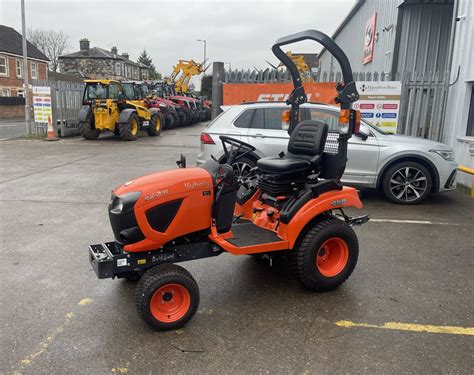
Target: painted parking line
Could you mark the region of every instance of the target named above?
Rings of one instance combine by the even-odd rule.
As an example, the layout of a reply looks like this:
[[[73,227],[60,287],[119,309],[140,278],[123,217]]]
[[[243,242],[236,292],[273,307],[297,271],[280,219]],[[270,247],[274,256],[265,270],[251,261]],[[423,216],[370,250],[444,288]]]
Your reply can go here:
[[[391,223],[402,223],[411,224],[432,225],[438,225],[455,226],[459,226],[464,225],[466,224],[458,223],[441,222],[433,221],[422,220],[400,219],[382,219],[372,218],[368,221],[370,222]]]
[[[55,330],[38,345],[31,354],[28,355],[17,364],[17,370],[13,371],[13,375],[20,375],[27,368],[33,364],[35,360],[46,352],[51,344],[56,340],[56,338],[62,334],[67,326],[76,318],[75,312],[70,312],[65,315],[65,319],[62,324],[55,328]],[[92,299],[88,298],[84,298],[79,301],[78,305],[84,306],[92,303]]]
[[[365,323],[354,323],[356,322],[342,320],[335,323],[337,326],[347,328],[371,328],[378,329],[395,330],[416,332],[437,333],[441,334],[464,335],[474,335],[474,327],[445,326],[427,325],[405,323],[393,322],[387,322],[382,325],[378,325]]]

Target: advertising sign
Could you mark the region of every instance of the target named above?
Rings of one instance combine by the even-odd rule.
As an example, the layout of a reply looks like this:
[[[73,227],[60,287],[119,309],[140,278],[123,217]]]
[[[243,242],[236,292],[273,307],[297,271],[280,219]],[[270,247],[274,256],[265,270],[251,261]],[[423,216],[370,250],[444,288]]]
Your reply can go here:
[[[399,81],[382,81],[376,82],[364,81],[360,81],[356,83],[360,97],[358,101],[354,103],[354,108],[360,110],[361,114],[361,118],[389,133],[396,133],[399,119],[399,112],[402,83]]]
[[[239,104],[243,102],[253,102],[260,101],[264,102],[273,101],[286,101],[293,88],[291,81],[286,83],[227,83],[223,84],[223,105],[232,105]],[[322,102],[330,104],[335,104],[334,100],[337,95],[334,82],[329,83],[307,83],[303,85],[308,98],[308,102]]]
[[[34,117],[34,121],[40,123],[48,123],[52,121],[52,112],[51,95],[51,91],[50,87],[33,86],[33,99]]]
[[[363,61],[364,65],[371,62],[373,58],[373,54],[375,41],[375,33],[377,13],[374,13],[367,21],[365,26],[364,35]]]

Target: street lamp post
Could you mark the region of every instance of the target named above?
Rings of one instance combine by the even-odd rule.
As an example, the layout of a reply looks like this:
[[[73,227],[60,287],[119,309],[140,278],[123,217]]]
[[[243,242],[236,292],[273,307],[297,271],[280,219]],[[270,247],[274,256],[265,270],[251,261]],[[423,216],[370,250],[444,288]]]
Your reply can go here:
[[[21,9],[22,31],[23,69],[24,85],[25,111],[26,132],[28,135],[31,131],[30,124],[30,105],[28,87],[29,89],[29,75],[27,55],[27,45],[26,32],[25,11],[25,7],[24,0],[21,0]]]
[[[204,53],[204,57],[203,64],[205,64],[206,60],[206,47],[207,41],[202,39],[198,39],[197,41],[199,42],[203,42]]]

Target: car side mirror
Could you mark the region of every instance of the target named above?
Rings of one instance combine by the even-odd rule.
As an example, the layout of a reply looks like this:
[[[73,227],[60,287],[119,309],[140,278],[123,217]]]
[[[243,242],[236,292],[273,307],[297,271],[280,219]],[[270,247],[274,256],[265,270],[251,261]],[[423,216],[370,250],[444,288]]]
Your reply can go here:
[[[364,134],[361,130],[357,135],[358,136],[363,140],[364,140],[364,141],[368,139],[369,136],[365,133]]]

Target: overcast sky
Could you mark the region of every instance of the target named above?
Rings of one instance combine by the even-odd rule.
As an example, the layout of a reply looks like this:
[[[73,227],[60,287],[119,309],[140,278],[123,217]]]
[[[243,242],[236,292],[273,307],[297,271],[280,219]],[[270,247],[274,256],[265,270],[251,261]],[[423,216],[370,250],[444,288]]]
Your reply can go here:
[[[117,46],[119,53],[128,52],[134,61],[144,48],[149,52],[158,71],[165,75],[170,73],[173,65],[180,59],[191,59],[203,61],[203,44],[195,39],[207,39],[207,56],[210,61],[219,61],[230,62],[233,68],[250,68],[254,65],[259,68],[267,68],[266,59],[276,64],[276,60],[270,49],[273,42],[279,37],[307,29],[318,29],[331,35],[356,1],[353,0],[276,1],[160,1],[156,0],[140,1],[84,0],[80,1],[58,0],[41,1],[37,0],[25,0],[27,27],[61,30],[70,37],[70,53],[79,50],[79,39],[88,37],[92,47],[97,46],[106,49]],[[0,0],[0,24],[10,26],[21,32],[21,15],[20,0]],[[301,43],[290,49],[294,52],[316,52],[320,47],[315,43]]]

